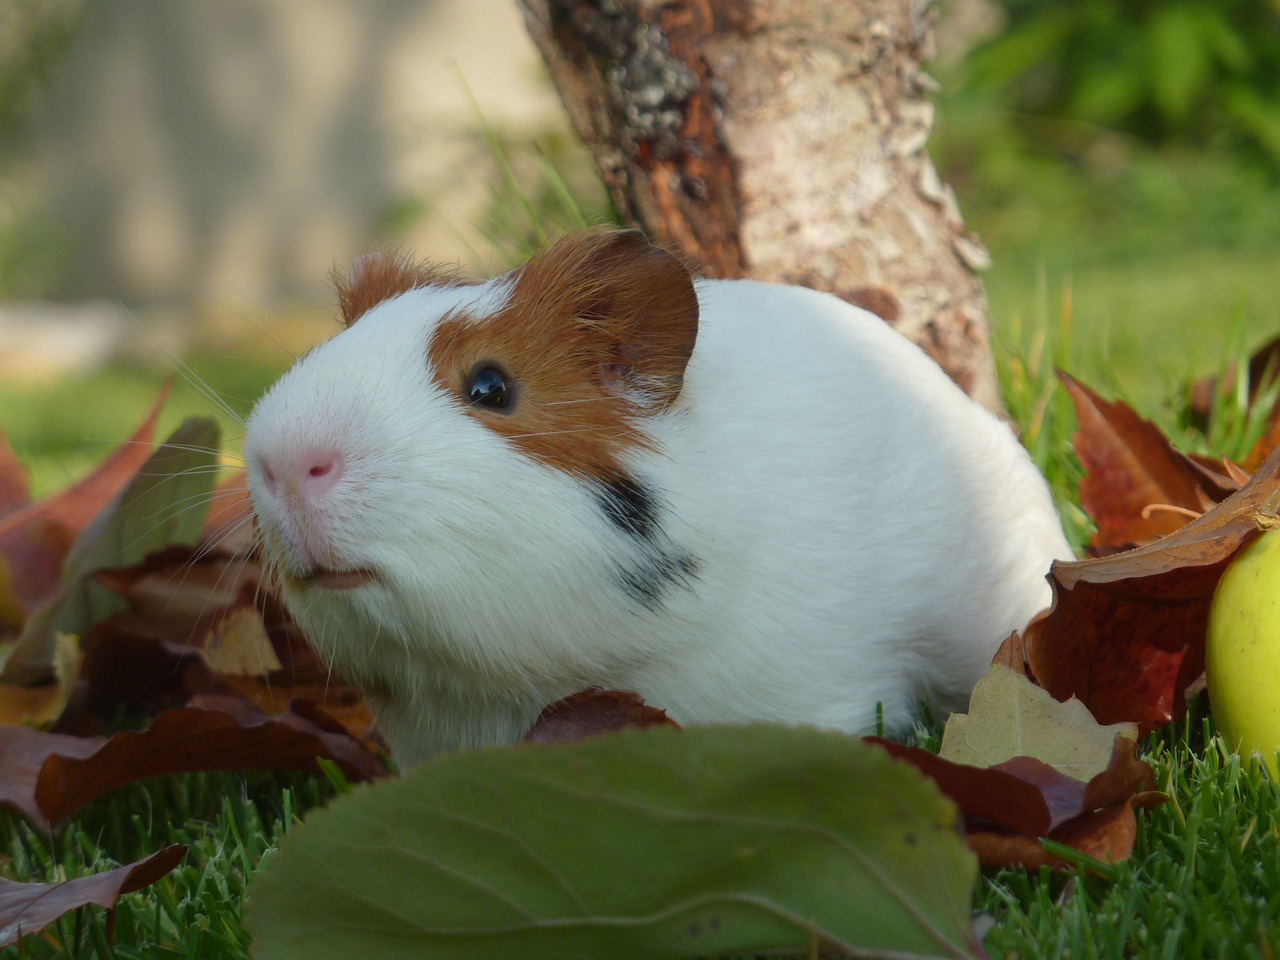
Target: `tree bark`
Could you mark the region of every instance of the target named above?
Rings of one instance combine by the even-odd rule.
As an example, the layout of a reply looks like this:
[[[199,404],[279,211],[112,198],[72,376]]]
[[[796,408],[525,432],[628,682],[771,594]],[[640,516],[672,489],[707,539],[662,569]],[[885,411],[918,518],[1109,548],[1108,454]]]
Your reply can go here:
[[[919,68],[932,49],[931,0],[517,0],[573,122],[591,152],[620,214],[700,264],[707,275],[794,283],[825,290],[873,311],[928,351],[968,393],[993,410],[1002,410],[989,348],[985,295],[974,271],[988,265],[987,252],[963,224],[953,194],[940,180],[924,149],[934,115],[926,98],[934,83]]]

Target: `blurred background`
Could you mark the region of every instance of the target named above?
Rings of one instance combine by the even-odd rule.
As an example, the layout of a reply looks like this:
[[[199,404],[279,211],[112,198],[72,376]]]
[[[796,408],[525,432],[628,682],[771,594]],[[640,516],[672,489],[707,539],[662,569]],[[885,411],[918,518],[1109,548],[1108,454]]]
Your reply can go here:
[[[566,193],[593,220],[612,216],[588,160],[568,127],[512,0],[111,0],[1,0],[0,5],[0,425],[44,492],[65,484],[128,433],[179,358],[240,415],[292,358],[334,330],[327,273],[372,246],[398,246],[484,274],[507,267],[542,223],[567,220]],[[938,125],[930,150],[995,261],[985,278],[1008,390],[1037,390],[1052,359],[1176,429],[1186,385],[1280,331],[1280,0],[943,0],[937,33]],[[215,405],[200,386],[181,380],[165,424]]]

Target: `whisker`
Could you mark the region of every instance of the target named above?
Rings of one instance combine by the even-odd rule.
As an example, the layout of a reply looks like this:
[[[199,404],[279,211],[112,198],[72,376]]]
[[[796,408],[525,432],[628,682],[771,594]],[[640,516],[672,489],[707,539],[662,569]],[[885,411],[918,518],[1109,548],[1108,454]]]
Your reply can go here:
[[[175,450],[200,454],[207,454],[217,457],[222,457],[222,452],[219,448],[213,447],[209,447],[193,444],[185,444],[166,442],[156,445],[158,450],[161,447],[171,450]]]
[[[224,544],[238,533],[247,525],[253,524],[251,518],[245,517],[219,528],[207,539],[198,546],[192,558],[193,562],[200,561],[218,552]],[[242,558],[247,562],[248,556]]]
[[[543,404],[546,406],[563,406],[607,402],[618,403],[623,402],[623,398],[613,395],[602,395],[593,397],[583,398],[572,400],[550,401]]]
[[[597,433],[608,428],[600,427],[584,427],[586,428],[570,429],[552,430],[519,434],[503,435],[508,439],[517,440],[551,436],[569,435],[589,433]]]
[[[171,364],[189,385],[194,388],[199,396],[211,403],[229,420],[243,427],[245,423],[245,418],[239,414],[221,394],[189,365],[176,354],[170,351],[168,355]]]
[[[290,365],[296,362],[299,356],[298,352],[286,345],[276,334],[272,328],[260,319],[255,319],[226,301],[215,298],[213,303],[235,316],[280,350],[288,360]]]

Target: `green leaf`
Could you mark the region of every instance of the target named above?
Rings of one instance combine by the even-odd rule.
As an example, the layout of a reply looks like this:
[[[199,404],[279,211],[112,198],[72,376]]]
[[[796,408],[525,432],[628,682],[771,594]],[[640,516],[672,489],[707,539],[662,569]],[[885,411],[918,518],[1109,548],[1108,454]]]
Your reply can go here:
[[[957,809],[915,770],[852,737],[817,730],[759,726],[632,731],[569,745],[527,745],[448,755],[410,771],[405,779],[357,789],[291,832],[250,892],[246,921],[258,960],[366,957],[393,958],[686,958],[786,952],[867,957],[981,957],[969,920],[977,864],[960,836]]]

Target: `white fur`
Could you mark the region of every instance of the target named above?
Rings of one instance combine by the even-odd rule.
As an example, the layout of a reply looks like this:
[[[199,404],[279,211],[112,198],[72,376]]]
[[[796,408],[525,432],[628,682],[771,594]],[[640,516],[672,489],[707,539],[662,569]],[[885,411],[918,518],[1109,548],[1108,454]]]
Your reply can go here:
[[[499,280],[481,287],[415,290],[382,304],[306,357],[261,400],[250,420],[246,442],[249,482],[269,557],[284,567],[305,566],[285,543],[301,535],[323,543],[332,567],[375,569],[379,580],[353,590],[333,591],[311,585],[287,592],[286,601],[314,644],[342,672],[368,689],[384,732],[402,766],[445,750],[518,740],[548,703],[586,686],[632,689],[683,724],[764,719],[864,732],[873,729],[879,702],[889,731],[903,731],[922,698],[944,709],[961,705],[1002,639],[1049,603],[1045,574],[1052,559],[1070,555],[1045,484],[1008,428],[969,400],[924,354],[875,317],[822,293],[743,281],[698,283],[701,317],[697,343],[678,402],[647,421],[657,449],[633,453],[627,467],[661,499],[662,546],[696,561],[696,573],[666,587],[657,605],[642,604],[619,586],[618,566],[643,561],[644,546],[607,519],[588,484],[528,458],[465,412],[434,383],[425,362],[433,322],[464,302],[500,303]],[[327,443],[343,450],[347,471],[323,503],[299,503],[267,494],[260,464]]]

